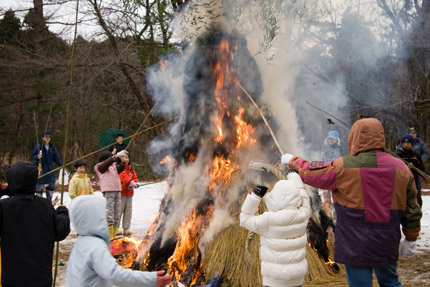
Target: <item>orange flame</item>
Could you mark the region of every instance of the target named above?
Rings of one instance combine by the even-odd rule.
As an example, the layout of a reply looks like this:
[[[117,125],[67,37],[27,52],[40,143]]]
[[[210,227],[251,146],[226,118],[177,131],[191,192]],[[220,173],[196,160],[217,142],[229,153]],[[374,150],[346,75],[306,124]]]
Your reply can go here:
[[[329,257],[327,262],[325,262],[326,265],[330,265],[331,266],[337,263],[333,261],[329,258],[331,257]]]
[[[229,180],[233,171],[239,166],[233,163],[232,163],[230,159],[223,159],[225,158],[216,155],[212,163],[212,167],[209,173],[210,179],[211,179],[211,183],[209,187],[210,192],[211,191],[217,186],[222,184],[226,184]]]
[[[190,217],[186,219],[182,226],[179,227],[177,232],[178,234],[178,239],[174,254],[168,259],[168,264],[171,271],[172,277],[178,280],[187,269],[189,263],[192,262],[198,264],[198,266],[194,266],[194,269],[197,270],[202,268],[201,264],[201,260],[199,260],[198,241],[200,232],[203,228],[202,216],[197,216],[197,211],[198,210],[194,209]],[[191,286],[196,283],[198,277],[198,273],[194,271]]]
[[[124,237],[122,238],[115,239],[110,242],[111,253],[114,257],[119,265],[125,268],[132,268],[139,254],[138,247],[141,241],[136,239],[132,237]]]
[[[244,112],[244,108],[240,108],[239,110],[239,114],[235,117],[235,122],[237,123],[237,127],[236,131],[237,137],[236,136],[237,141],[236,146],[238,149],[241,145],[246,144],[252,144],[256,143],[256,139],[252,137],[253,132],[254,134],[255,128],[243,121],[242,117]]]
[[[210,179],[209,191],[214,197],[213,190],[219,187],[217,196],[221,196],[234,171],[239,167],[234,160],[234,154],[236,149],[242,148],[255,143],[257,141],[253,137],[255,129],[243,119],[245,108],[240,108],[235,116],[229,109],[228,98],[228,93],[232,91],[231,86],[235,81],[234,77],[239,72],[233,70],[229,64],[234,58],[234,53],[230,49],[230,44],[228,40],[222,39],[219,45],[219,59],[214,63],[212,72],[215,82],[214,96],[218,107],[217,113],[213,121],[215,129],[213,139],[220,144],[224,144],[226,134],[223,130],[223,120],[226,116],[234,121],[235,126],[233,142],[227,144],[224,148],[228,154],[219,155],[215,155],[212,160],[207,166],[207,174]],[[204,215],[199,214],[197,206],[177,230],[178,238],[174,254],[168,259],[168,263],[171,274],[175,280],[179,280],[186,273],[187,269],[192,268],[193,274],[192,283],[188,286],[193,286],[198,278],[200,272],[204,272],[198,248],[199,240],[200,236],[204,231],[211,219],[214,207],[210,205],[203,207],[207,209]],[[190,162],[195,161],[196,154],[186,154],[187,158]],[[239,93],[236,98],[239,103],[242,101]],[[233,46],[233,50],[237,50],[237,42]]]

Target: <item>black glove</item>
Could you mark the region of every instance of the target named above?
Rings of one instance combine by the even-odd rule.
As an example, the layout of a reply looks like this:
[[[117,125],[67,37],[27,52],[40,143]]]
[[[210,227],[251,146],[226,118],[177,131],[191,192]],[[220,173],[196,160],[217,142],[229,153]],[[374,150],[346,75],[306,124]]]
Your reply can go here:
[[[252,191],[255,194],[261,198],[265,195],[268,189],[267,187],[263,186],[255,186]]]

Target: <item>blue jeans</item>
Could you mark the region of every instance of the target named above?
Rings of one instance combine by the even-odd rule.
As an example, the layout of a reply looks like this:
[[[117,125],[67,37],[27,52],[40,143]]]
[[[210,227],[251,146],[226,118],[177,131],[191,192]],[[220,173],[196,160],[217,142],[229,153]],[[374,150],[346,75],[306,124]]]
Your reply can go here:
[[[47,185],[46,192],[46,198],[49,200],[51,200],[51,193],[53,193],[55,189],[55,182]],[[40,196],[44,195],[43,194],[43,190],[45,186],[45,184],[37,184],[36,187],[36,193],[41,195]]]
[[[348,265],[345,265],[346,269],[346,273],[349,287],[372,287],[372,273],[374,269],[374,271],[380,287],[398,287],[402,286],[398,278],[397,269],[397,263],[392,265],[381,267],[356,267]]]

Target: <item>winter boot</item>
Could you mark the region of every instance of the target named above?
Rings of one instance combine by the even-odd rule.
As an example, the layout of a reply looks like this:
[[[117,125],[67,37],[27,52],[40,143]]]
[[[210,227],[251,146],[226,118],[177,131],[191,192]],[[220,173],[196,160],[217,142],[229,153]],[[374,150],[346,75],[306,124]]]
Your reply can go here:
[[[113,226],[113,238],[115,238],[118,228],[118,226],[114,225]]]
[[[123,234],[119,229],[116,231],[116,235],[115,233],[116,236],[123,235]]]
[[[124,229],[123,234],[124,236],[128,236],[132,235],[132,233],[129,229],[125,228],[127,229]]]
[[[111,240],[115,238],[114,227],[115,226],[108,226],[110,239]]]

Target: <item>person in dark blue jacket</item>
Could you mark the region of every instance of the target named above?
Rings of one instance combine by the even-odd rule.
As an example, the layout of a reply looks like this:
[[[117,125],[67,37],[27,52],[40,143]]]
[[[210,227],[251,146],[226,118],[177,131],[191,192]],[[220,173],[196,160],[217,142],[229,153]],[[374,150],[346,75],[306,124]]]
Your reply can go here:
[[[36,194],[42,196],[45,188],[46,188],[46,196],[50,201],[53,193],[55,189],[56,177],[54,172],[44,176],[43,175],[53,170],[54,168],[54,162],[59,168],[63,165],[56,148],[51,142],[52,132],[47,131],[42,134],[42,139],[34,146],[33,151],[31,156],[31,160],[38,166],[39,170],[39,178],[37,181]]]

